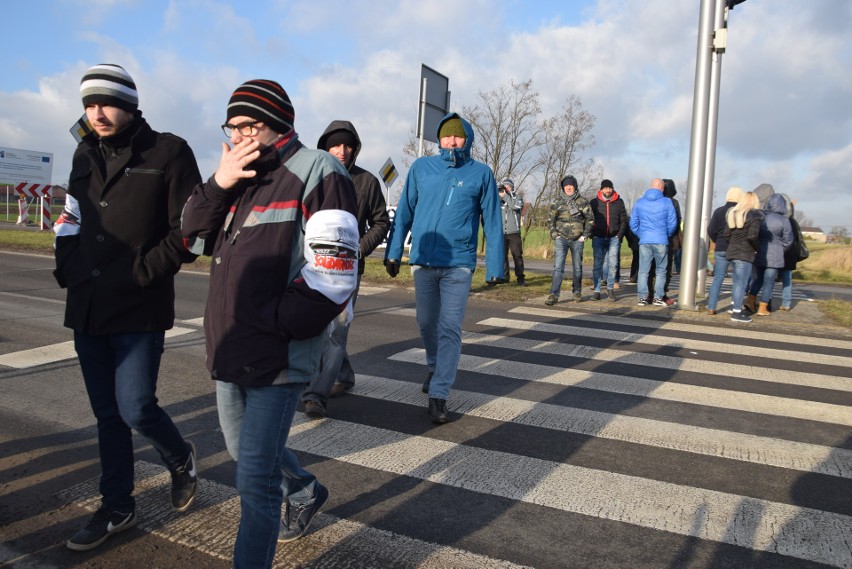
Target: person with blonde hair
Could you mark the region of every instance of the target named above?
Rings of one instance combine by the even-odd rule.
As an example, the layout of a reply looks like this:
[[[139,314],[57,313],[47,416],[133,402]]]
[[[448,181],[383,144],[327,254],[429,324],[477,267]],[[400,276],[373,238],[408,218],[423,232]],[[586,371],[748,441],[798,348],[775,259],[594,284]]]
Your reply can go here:
[[[759,316],[770,316],[769,305],[777,276],[784,268],[785,263],[784,254],[791,246],[794,240],[792,227],[786,215],[787,204],[783,196],[776,193],[769,197],[763,208],[764,215],[760,230],[760,247],[755,260],[755,276],[752,280],[746,302],[750,309],[754,308],[755,300],[759,300],[759,308],[754,313]]]
[[[738,200],[737,204],[726,212],[725,221],[724,237],[727,241],[726,259],[733,266],[732,277],[732,298],[733,310],[731,318],[733,322],[747,323],[751,321],[751,316],[743,310],[743,304],[746,287],[750,278],[753,264],[760,247],[760,228],[763,221],[763,215],[759,207],[759,200],[755,192],[747,192]]]
[[[727,226],[726,215],[729,210],[735,207],[744,194],[742,188],[733,185],[727,191],[725,204],[715,210],[711,217],[708,227],[708,236],[715,246],[713,273],[713,280],[709,290],[707,306],[707,314],[712,315],[716,314],[716,310],[721,287],[727,271],[728,265],[727,253],[728,242],[724,235]]]

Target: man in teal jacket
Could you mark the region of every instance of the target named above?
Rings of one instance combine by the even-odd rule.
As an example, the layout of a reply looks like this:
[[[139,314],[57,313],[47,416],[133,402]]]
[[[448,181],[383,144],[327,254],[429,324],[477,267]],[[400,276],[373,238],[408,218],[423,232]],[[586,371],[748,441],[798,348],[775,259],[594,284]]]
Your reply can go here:
[[[490,285],[505,281],[503,231],[500,203],[493,173],[488,166],[471,158],[474,135],[471,125],[454,112],[442,118],[438,131],[440,155],[419,157],[410,168],[389,236],[385,262],[388,274],[393,278],[398,274],[406,235],[411,231],[412,239],[409,261],[414,279],[417,321],[425,347],[429,372],[422,389],[429,397],[429,413],[433,423],[442,424],[448,421],[446,401],[455,379],[461,351],[462,324],[476,262],[478,230],[481,220],[486,242],[486,280]]]

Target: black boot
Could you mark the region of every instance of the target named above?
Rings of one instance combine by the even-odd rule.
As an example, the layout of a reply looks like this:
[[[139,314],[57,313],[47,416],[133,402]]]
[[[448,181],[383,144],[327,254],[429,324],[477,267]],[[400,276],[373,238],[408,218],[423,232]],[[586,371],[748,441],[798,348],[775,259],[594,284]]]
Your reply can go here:
[[[446,399],[429,398],[429,414],[433,423],[438,424],[443,424],[449,422],[449,417],[446,410]]]
[[[427,377],[423,383],[422,388],[422,392],[424,393],[428,393],[432,376],[433,376],[433,372],[430,371],[427,376]]]

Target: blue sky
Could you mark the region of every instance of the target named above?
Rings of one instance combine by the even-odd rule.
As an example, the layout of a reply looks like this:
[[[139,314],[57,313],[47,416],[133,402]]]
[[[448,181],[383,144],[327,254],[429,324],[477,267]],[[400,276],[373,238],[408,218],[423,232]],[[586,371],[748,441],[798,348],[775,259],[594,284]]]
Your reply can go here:
[[[424,63],[449,76],[454,109],[474,103],[479,92],[531,78],[548,116],[556,113],[569,95],[579,96],[585,109],[596,115],[594,157],[620,192],[641,191],[652,177],[671,177],[686,190],[699,7],[699,0],[471,1],[290,1],[36,0],[4,4],[3,56],[0,61],[0,146],[54,152],[54,183],[65,184],[74,143],[67,129],[82,113],[77,86],[84,69],[98,62],[120,63],[137,81],[143,113],[155,129],[174,132],[190,141],[205,177],[215,170],[223,138],[219,129],[230,92],[244,80],[263,77],[279,80],[295,102],[297,131],[310,146],[333,118],[353,120],[365,144],[358,164],[375,172],[389,156],[402,170],[402,150],[416,117],[420,64]],[[852,227],[852,194],[847,187],[852,174],[852,76],[848,73],[852,54],[852,3],[847,0],[748,0],[730,13],[728,50],[723,58],[715,188],[717,206],[731,184],[750,190],[765,181],[797,200],[798,209],[826,230],[837,225]]]

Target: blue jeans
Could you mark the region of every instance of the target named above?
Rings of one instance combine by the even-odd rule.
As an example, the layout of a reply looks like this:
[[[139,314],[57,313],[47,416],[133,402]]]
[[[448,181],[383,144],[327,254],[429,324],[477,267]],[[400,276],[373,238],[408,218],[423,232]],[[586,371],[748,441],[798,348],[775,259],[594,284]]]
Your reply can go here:
[[[284,496],[293,505],[314,502],[317,482],[315,476],[301,467],[295,454],[285,446],[304,383],[283,384],[261,387],[243,387],[229,383],[216,381],[216,390],[219,419],[229,454],[237,461],[236,485],[241,503],[241,516],[234,549],[234,568],[271,567],[279,532]]]
[[[135,501],[131,494],[134,487],[134,468],[132,428],[144,436],[158,452],[169,469],[174,470],[186,463],[189,455],[189,448],[169,416],[159,407],[156,395],[158,372],[164,345],[164,331],[156,332],[96,335],[74,332],[74,342],[90,403],[97,421],[98,441],[101,466],[100,491],[105,507],[122,512],[131,512],[135,507]]]
[[[594,292],[600,292],[603,273],[606,274],[607,289],[613,289],[614,284],[617,280],[619,241],[617,237],[613,236],[611,237],[593,237],[592,244],[594,257],[593,274]]]
[[[472,270],[464,267],[446,268],[434,268],[412,265],[412,274],[415,286],[416,317],[426,354],[427,364],[432,374],[429,390],[429,397],[446,400],[455,381],[459,359],[461,354],[461,339],[462,325],[472,281]]]
[[[321,368],[320,372],[310,383],[302,396],[303,401],[313,400],[326,408],[331,388],[335,382],[346,383],[354,386],[355,377],[346,349],[350,324],[346,322],[347,315],[345,309],[334,321],[334,326],[323,347]],[[352,307],[354,312],[355,304],[360,286],[361,277],[359,275],[355,291],[352,297]]]
[[[782,302],[781,306],[785,308],[790,308],[792,304],[792,269],[782,269],[780,272],[782,284]]]
[[[558,236],[554,242],[554,263],[552,275],[552,282],[550,293],[558,298],[559,296],[563,280],[564,266],[569,248],[571,253],[573,274],[572,275],[572,292],[576,293],[581,292],[582,274],[582,260],[584,245],[584,241],[576,240],[569,240]]]
[[[726,251],[716,251],[714,257],[713,278],[709,292],[707,308],[715,311],[717,304],[721,289],[728,267],[728,263],[726,255]]]
[[[662,298],[665,294],[665,288],[666,272],[668,264],[668,244],[639,244],[639,268],[637,284],[639,298],[647,298],[648,294],[648,278],[650,271],[651,262],[654,261],[656,265],[655,273],[654,298]]]
[[[729,262],[733,265],[732,274],[732,305],[734,310],[742,310],[746,288],[750,280],[752,269],[752,263],[741,260],[733,260]],[[714,279],[716,274],[714,271]]]
[[[749,290],[750,294],[758,296],[758,302],[767,303],[771,300],[777,276],[777,274],[784,269],[765,267],[756,267],[756,274]]]

